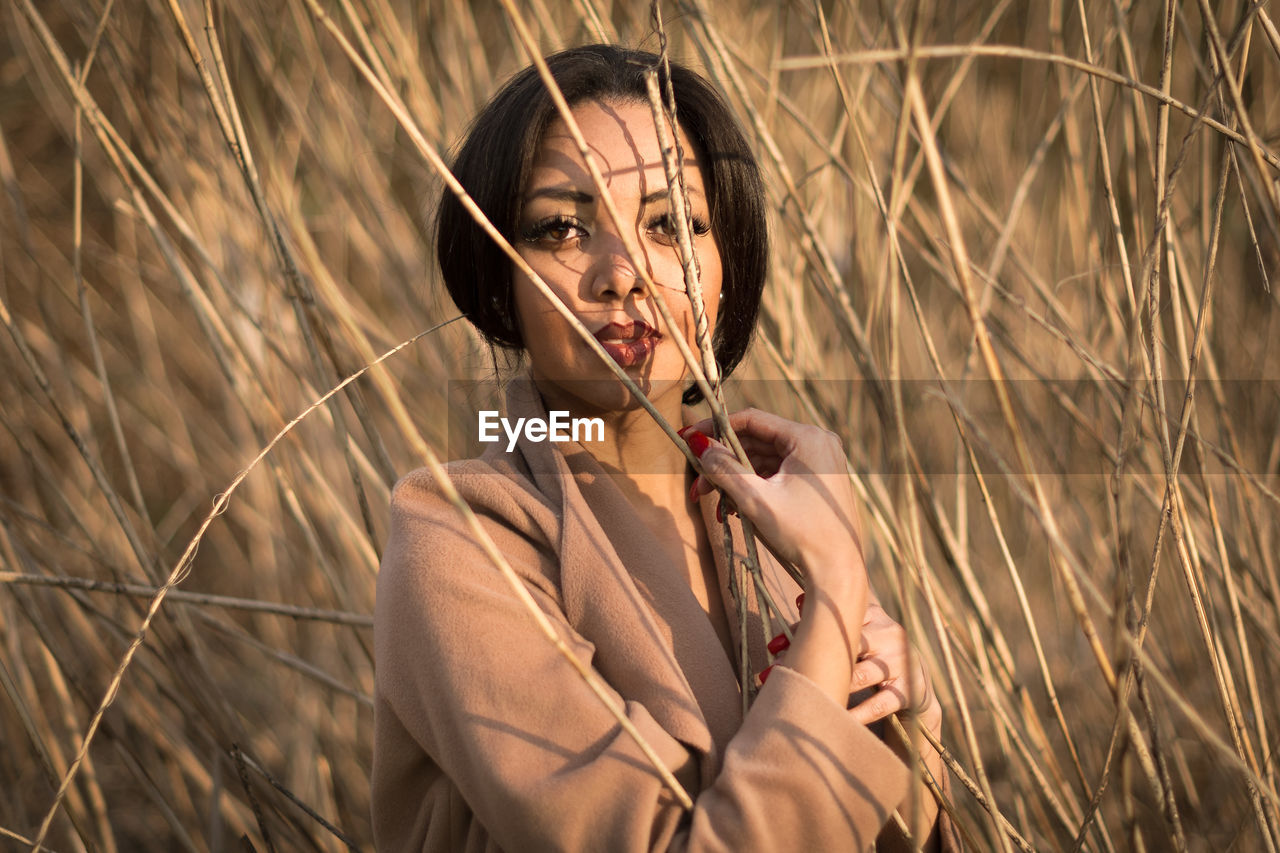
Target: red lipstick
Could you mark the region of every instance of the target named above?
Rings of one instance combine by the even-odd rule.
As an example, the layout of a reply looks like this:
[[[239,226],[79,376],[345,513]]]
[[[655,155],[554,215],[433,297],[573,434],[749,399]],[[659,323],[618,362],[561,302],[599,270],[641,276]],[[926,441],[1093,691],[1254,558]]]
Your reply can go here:
[[[650,356],[661,339],[661,335],[652,327],[642,321],[632,321],[625,323],[610,322],[596,331],[595,336],[610,357],[622,367],[629,367],[639,363]]]

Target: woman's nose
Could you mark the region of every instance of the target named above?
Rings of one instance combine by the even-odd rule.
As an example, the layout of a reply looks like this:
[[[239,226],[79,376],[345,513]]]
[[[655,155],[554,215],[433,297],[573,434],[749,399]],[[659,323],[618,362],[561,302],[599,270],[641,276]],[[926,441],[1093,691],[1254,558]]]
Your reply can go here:
[[[597,252],[590,268],[590,294],[597,299],[621,299],[633,294],[644,294],[644,286],[633,262],[628,256],[625,245],[621,239],[613,235],[601,239],[602,235],[597,235]]]

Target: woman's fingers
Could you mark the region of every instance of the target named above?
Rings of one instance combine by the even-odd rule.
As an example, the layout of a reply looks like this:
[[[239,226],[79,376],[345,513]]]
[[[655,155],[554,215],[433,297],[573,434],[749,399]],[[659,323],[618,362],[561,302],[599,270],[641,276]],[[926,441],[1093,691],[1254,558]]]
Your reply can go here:
[[[698,479],[704,483],[697,487],[700,495],[709,492],[713,486],[723,489],[739,508],[749,510],[755,503],[756,492],[760,478],[750,469],[740,463],[727,448],[717,441],[690,427],[680,432],[702,466],[703,472]]]
[[[801,425],[768,412],[748,408],[729,414],[729,423],[742,442],[749,438],[764,444],[786,447],[789,443],[796,427]],[[707,418],[692,425],[694,429],[707,434],[714,432],[714,422],[712,418]]]
[[[754,468],[744,464],[725,446],[698,429],[713,429],[708,419],[680,431],[691,452],[699,459],[700,475],[692,490],[698,497],[715,486],[727,496],[720,513],[736,511],[755,525],[755,530],[780,559],[795,564],[819,588],[838,597],[857,596],[867,586],[857,519],[856,500],[846,472],[847,461],[838,438],[828,432],[753,409],[731,414],[730,422],[743,440],[747,458]]]
[[[909,708],[920,714],[927,724],[941,716],[930,682],[918,655],[912,654],[906,631],[876,603],[869,607],[862,631],[860,654],[851,672],[851,694],[861,694],[874,687],[873,692],[850,711],[859,719],[868,722]]]
[[[740,443],[753,472],[764,478],[769,478],[778,472],[784,459],[772,445],[740,437]],[[688,442],[699,443],[698,448],[690,443],[690,448],[697,456],[701,448],[700,439],[691,438],[696,434],[700,434],[710,439],[711,433],[702,433],[693,426],[682,428],[678,433]],[[725,451],[732,455],[732,451],[718,441],[717,446],[724,447]]]
[[[852,676],[851,692],[857,692],[872,686],[891,681],[901,673],[893,673],[888,663],[879,658],[862,659],[853,667]]]
[[[893,683],[884,685],[868,698],[850,710],[850,714],[862,724],[868,725],[907,708],[907,696]]]

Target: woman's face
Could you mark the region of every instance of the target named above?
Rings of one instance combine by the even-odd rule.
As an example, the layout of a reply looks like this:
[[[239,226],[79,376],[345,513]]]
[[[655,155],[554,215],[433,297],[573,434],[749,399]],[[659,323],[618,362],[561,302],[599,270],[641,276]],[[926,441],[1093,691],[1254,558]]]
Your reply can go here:
[[[679,398],[687,368],[670,334],[681,334],[696,354],[693,313],[684,286],[671,203],[652,116],[648,104],[588,101],[573,109],[573,115],[589,145],[618,212],[621,225],[630,232],[648,270],[676,320],[676,329],[663,331],[660,318],[627,254],[621,237],[566,126],[558,117],[549,125],[525,190],[515,245],[521,255],[654,402],[673,394]],[[535,378],[550,407],[575,410],[614,411],[636,407],[628,391],[524,274],[517,270],[513,282],[516,314]],[[702,287],[709,323],[714,328],[722,281],[721,258],[712,232],[702,170],[689,140],[682,134],[685,184],[690,203],[693,243],[700,262]]]

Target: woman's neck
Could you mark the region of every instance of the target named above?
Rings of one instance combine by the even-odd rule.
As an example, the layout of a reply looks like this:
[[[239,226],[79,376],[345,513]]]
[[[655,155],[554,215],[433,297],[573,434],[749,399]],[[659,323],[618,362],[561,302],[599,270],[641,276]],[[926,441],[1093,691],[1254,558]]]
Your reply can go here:
[[[603,440],[583,443],[620,489],[637,506],[651,505],[672,510],[683,507],[687,500],[687,462],[683,454],[645,409],[637,408],[619,411],[592,411],[589,416],[601,418],[604,423]],[[682,405],[677,388],[653,401],[655,408],[675,430],[682,427]],[[573,416],[581,416],[571,401],[557,399],[543,390],[543,397],[548,409],[568,409]]]

